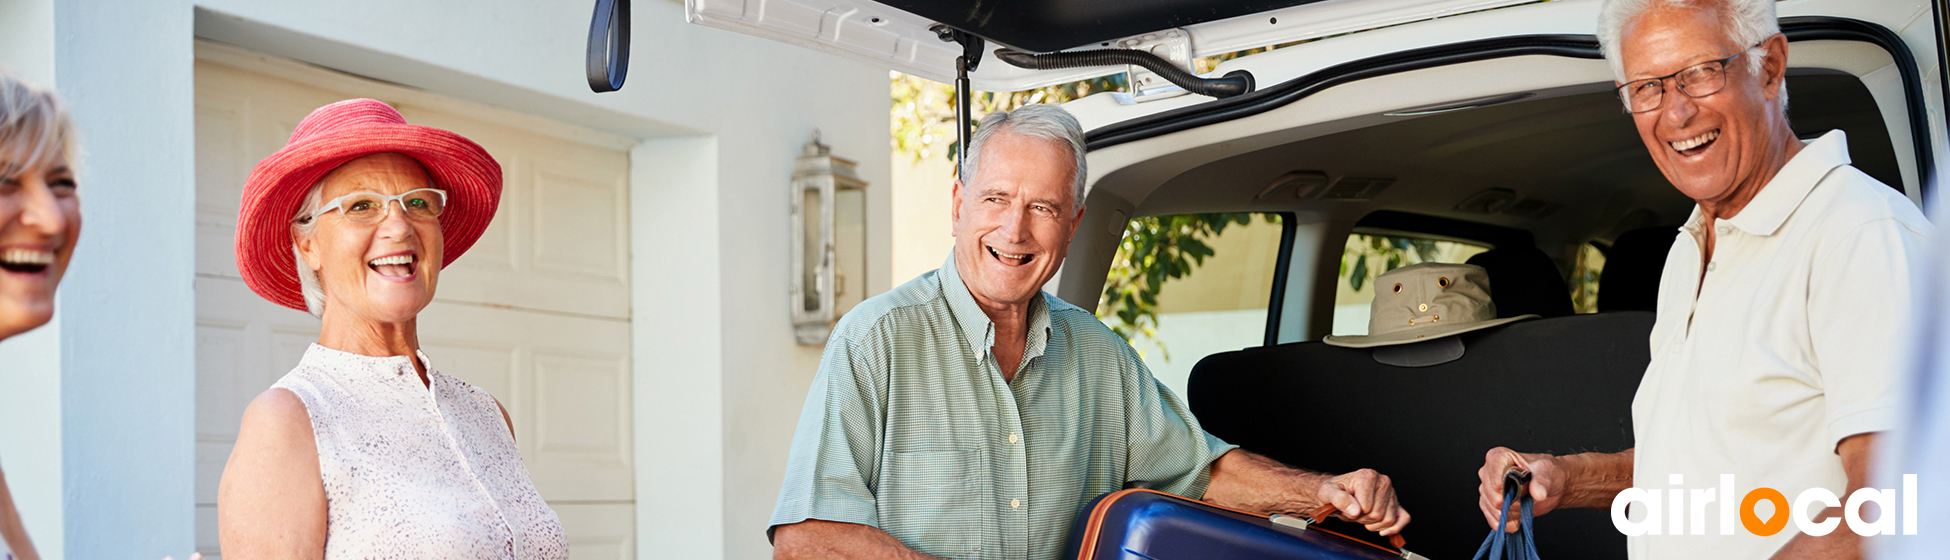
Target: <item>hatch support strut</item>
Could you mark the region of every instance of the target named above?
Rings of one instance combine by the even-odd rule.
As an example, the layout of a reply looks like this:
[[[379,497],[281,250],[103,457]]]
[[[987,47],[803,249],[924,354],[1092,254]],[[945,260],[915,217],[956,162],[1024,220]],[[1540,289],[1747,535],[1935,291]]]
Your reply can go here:
[[[985,40],[972,34],[937,24],[932,29],[942,41],[960,44],[963,48],[963,54],[956,59],[956,70],[957,74],[955,82],[957,112],[956,116],[958,147],[956,161],[957,165],[956,172],[959,178],[962,164],[966,161],[972,129],[971,88],[968,75],[978,67],[984,54]]]

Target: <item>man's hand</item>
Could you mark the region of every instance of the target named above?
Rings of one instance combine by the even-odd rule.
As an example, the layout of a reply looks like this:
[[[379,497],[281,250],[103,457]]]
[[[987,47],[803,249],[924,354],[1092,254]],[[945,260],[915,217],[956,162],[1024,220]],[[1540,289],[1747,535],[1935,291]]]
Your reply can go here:
[[[1479,507],[1491,527],[1498,526],[1499,516],[1507,514],[1504,532],[1514,532],[1520,529],[1521,523],[1515,503],[1509,512],[1501,512],[1505,491],[1505,475],[1512,467],[1530,472],[1531,479],[1527,492],[1534,500],[1533,515],[1542,515],[1557,508],[1565,477],[1560,464],[1555,457],[1544,454],[1529,454],[1519,453],[1504,447],[1497,447],[1486,454],[1485,464],[1479,471]]]
[[[1397,502],[1390,478],[1371,469],[1362,469],[1333,477],[1320,484],[1315,492],[1316,498],[1321,502],[1333,504],[1338,511],[1337,516],[1345,520],[1361,524],[1368,530],[1386,536],[1399,533],[1409,520],[1408,514]]]
[[[1632,450],[1614,454],[1591,453],[1567,456],[1519,453],[1504,447],[1497,447],[1486,453],[1485,464],[1479,471],[1479,507],[1490,527],[1497,527],[1503,503],[1505,473],[1513,467],[1529,471],[1531,478],[1527,491],[1534,500],[1533,515],[1542,515],[1562,507],[1609,507],[1612,497],[1630,485],[1633,456]],[[1505,518],[1504,532],[1514,532],[1522,528],[1517,504],[1513,503]]]
[[[1202,499],[1219,505],[1262,514],[1305,514],[1324,504],[1333,504],[1338,511],[1337,516],[1364,526],[1385,536],[1399,533],[1410,521],[1410,516],[1398,503],[1389,478],[1372,470],[1364,469],[1337,476],[1292,469],[1272,459],[1235,448],[1213,463],[1211,483]]]

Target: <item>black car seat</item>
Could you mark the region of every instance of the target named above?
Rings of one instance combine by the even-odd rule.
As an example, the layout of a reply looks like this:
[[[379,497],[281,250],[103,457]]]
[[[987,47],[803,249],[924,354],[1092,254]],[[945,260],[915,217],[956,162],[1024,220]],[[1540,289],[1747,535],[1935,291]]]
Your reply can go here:
[[[1500,318],[1536,314],[1546,318],[1572,315],[1574,311],[1567,284],[1548,255],[1533,246],[1503,246],[1472,256],[1466,263],[1484,267],[1489,275],[1491,297],[1496,306]]]
[[[1616,452],[1633,447],[1631,403],[1649,358],[1648,336],[1654,319],[1650,312],[1620,312],[1529,320],[1460,335],[1467,349],[1461,359],[1429,367],[1407,368],[1379,364],[1369,351],[1305,342],[1213,354],[1192,369],[1187,388],[1188,405],[1207,431],[1227,441],[1296,467],[1335,474],[1369,467],[1389,476],[1413,522],[1404,532],[1410,550],[1431,558],[1469,558],[1490,530],[1477,506],[1477,475],[1488,450],[1501,445],[1525,452],[1572,453],[1590,451]],[[1608,509],[1561,510],[1536,519],[1537,548],[1543,558],[1626,559],[1625,538],[1611,525]],[[1347,534],[1372,535],[1356,528]]]
[[[1607,253],[1605,265],[1601,272],[1597,300],[1599,312],[1624,310],[1655,311],[1659,284],[1665,262],[1675,238],[1679,231],[1679,226],[1661,226],[1632,230],[1618,236]]]

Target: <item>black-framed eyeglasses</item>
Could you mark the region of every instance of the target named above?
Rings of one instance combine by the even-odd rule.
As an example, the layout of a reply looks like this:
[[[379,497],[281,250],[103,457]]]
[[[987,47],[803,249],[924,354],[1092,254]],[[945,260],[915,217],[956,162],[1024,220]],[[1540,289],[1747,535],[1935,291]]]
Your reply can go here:
[[[1726,58],[1698,63],[1666,76],[1636,80],[1623,84],[1616,89],[1628,112],[1635,114],[1656,110],[1661,106],[1665,89],[1664,84],[1666,80],[1673,80],[1679,91],[1692,98],[1700,98],[1720,91],[1726,84],[1726,67],[1734,60],[1746,55],[1760,45],[1756,45]]]

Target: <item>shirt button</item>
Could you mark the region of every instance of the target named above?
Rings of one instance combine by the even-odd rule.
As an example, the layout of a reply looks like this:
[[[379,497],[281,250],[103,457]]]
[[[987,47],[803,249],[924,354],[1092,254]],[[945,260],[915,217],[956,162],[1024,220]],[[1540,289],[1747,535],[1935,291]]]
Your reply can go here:
[[[1713,272],[1716,268],[1717,262],[1709,262],[1705,269],[1709,272]]]
[[[1727,235],[1731,233],[1731,227],[1726,225],[1722,225],[1717,228],[1718,234],[1723,235]]]
[[[1010,505],[1012,509],[1019,509],[1020,505],[1020,499],[1011,499]]]
[[[1011,433],[1008,437],[1008,441],[1011,443],[1017,443],[1019,440],[1019,434]]]

